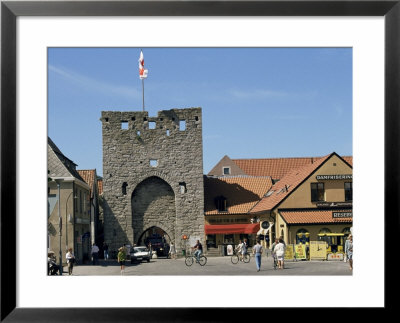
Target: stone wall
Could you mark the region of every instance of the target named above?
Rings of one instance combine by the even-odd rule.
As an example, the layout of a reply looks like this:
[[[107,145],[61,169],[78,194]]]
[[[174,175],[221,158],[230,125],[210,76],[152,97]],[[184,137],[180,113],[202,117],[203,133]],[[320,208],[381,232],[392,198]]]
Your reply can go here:
[[[157,226],[164,230],[177,246],[181,246],[181,238],[183,234],[198,238],[205,244],[204,229],[204,204],[202,138],[202,119],[201,108],[189,108],[158,111],[157,117],[149,117],[147,112],[127,112],[103,111],[101,115],[103,139],[103,160],[104,228],[105,240],[109,245],[111,250],[115,250],[124,243],[132,245],[138,242],[140,235],[151,226]]]

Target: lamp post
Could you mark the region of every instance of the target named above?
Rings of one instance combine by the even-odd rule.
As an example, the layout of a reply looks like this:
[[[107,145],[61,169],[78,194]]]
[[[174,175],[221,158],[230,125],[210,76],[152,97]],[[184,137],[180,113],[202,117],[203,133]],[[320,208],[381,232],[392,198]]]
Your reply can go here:
[[[59,225],[59,272],[61,276],[63,272],[62,261],[61,239],[62,235],[62,220],[60,208],[60,185],[63,180],[64,179],[55,179],[56,184],[57,182],[58,194],[58,207]]]
[[[68,225],[68,213],[67,209],[68,207],[68,203],[69,199],[74,192],[75,191],[72,191],[67,198],[66,203],[66,217],[65,221],[66,229],[66,249],[68,249],[68,229],[67,231]],[[73,199],[77,199],[77,198],[76,194],[73,198]]]

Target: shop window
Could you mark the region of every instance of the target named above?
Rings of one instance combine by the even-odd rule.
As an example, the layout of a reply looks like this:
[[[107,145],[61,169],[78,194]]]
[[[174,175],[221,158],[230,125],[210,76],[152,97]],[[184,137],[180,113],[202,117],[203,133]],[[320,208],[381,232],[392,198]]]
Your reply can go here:
[[[232,234],[228,234],[230,235],[224,235],[224,243],[227,244],[233,244],[234,242],[234,235]]]
[[[344,241],[347,240],[348,237],[351,233],[351,228],[349,227],[345,227],[342,231],[342,232],[344,235]]]
[[[225,197],[221,196],[215,198],[215,203],[216,207],[219,212],[226,212],[227,210],[227,199]]]
[[[298,230],[296,234],[296,244],[305,244],[309,242],[309,235],[310,235],[308,231],[307,230],[303,228],[303,229]]]
[[[345,195],[345,201],[352,201],[352,182],[346,182],[344,183]]]
[[[311,183],[311,201],[314,202],[325,201],[325,196],[324,183]]]
[[[320,234],[327,233],[331,233],[331,230],[327,228],[322,228],[319,232]]]
[[[231,171],[230,172],[230,167],[223,167],[223,175],[230,175]]]
[[[216,236],[215,234],[213,235],[207,235],[206,244],[208,248],[215,248],[217,247],[216,242]]]

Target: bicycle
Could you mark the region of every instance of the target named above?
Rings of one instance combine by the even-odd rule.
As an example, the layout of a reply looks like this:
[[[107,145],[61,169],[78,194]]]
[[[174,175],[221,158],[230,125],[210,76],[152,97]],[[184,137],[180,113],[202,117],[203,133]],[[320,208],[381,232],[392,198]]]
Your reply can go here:
[[[237,264],[238,263],[240,258],[240,254],[238,254],[235,250],[234,253],[231,257],[231,261],[233,264]],[[243,260],[245,263],[249,263],[250,261],[250,255],[247,253],[246,252],[243,256]]]
[[[186,256],[185,261],[186,266],[191,266],[195,261],[199,263],[202,267],[203,266],[207,263],[207,258],[202,254],[200,255],[199,260],[198,262],[196,258],[193,254],[190,254]]]

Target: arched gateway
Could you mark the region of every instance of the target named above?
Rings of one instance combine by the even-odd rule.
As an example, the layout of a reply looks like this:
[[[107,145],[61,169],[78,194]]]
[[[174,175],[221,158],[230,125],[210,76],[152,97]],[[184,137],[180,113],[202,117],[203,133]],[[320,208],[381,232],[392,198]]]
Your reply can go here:
[[[103,184],[104,238],[112,252],[124,244],[143,244],[143,237],[156,227],[179,247],[183,247],[181,237],[186,235],[193,239],[200,239],[205,245],[204,222],[204,198],[202,152],[202,119],[201,108],[190,108],[186,109],[175,109],[159,111],[156,117],[150,117],[146,111],[126,112],[102,111],[103,155]]]
[[[175,197],[174,191],[168,183],[159,177],[153,176],[141,182],[135,189],[132,194],[131,202],[132,206],[132,224],[135,244],[139,245],[144,243],[143,234],[151,228],[152,230],[151,234],[165,234],[169,237],[175,237],[176,212]],[[159,228],[156,232],[155,228]]]

